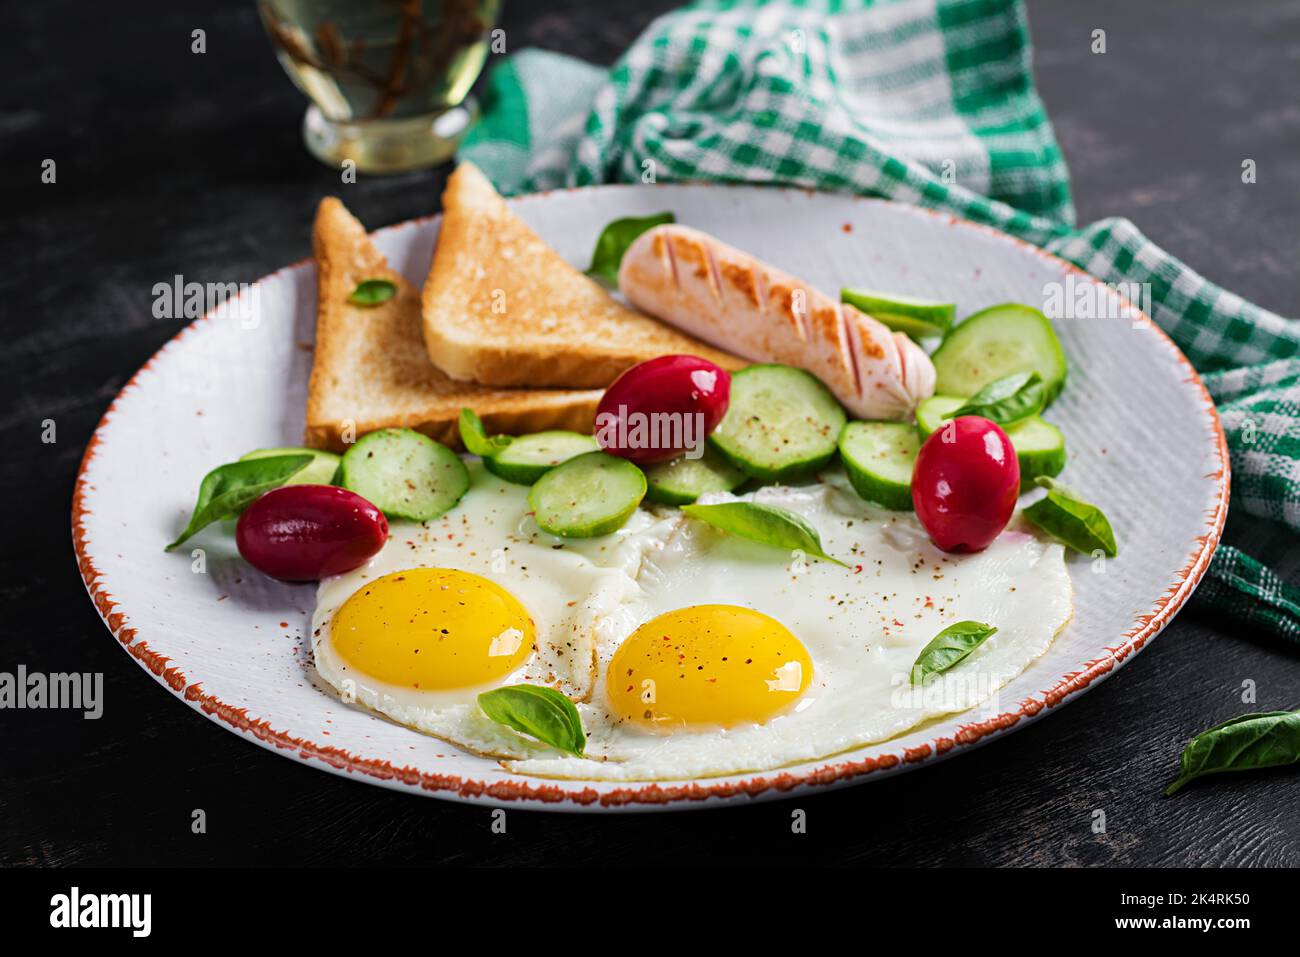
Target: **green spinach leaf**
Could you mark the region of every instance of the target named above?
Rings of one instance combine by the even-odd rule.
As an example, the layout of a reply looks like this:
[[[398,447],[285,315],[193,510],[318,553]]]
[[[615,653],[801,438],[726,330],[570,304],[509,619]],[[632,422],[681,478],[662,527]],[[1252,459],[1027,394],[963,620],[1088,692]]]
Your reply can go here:
[[[801,516],[787,509],[755,502],[730,502],[710,505],[685,505],[680,508],[687,515],[727,532],[787,551],[800,550],[809,555],[847,568],[845,563],[824,553],[818,532]]]
[[[389,300],[396,294],[396,284],[386,279],[367,279],[360,282],[349,296],[348,301],[353,304],[364,307],[373,307]]]
[[[165,547],[165,551],[171,551],[212,522],[238,515],[246,506],[266,492],[278,487],[313,462],[315,457],[309,454],[289,454],[243,460],[219,466],[208,473],[202,480],[196,504],[189,523],[177,539]]]
[[[513,437],[505,435],[487,436],[480,418],[472,409],[462,408],[459,417],[459,429],[462,442],[470,453],[485,458],[495,457],[512,443]]]
[[[1036,372],[1022,372],[1003,377],[986,385],[960,407],[943,417],[949,419],[967,415],[979,416],[1004,426],[1011,425],[1038,414],[1045,406],[1046,392],[1041,376]]]
[[[597,240],[588,274],[616,286],[618,281],[618,273],[622,258],[626,251],[641,234],[656,226],[676,222],[673,212],[664,212],[645,217],[632,217],[615,220],[606,226]]]
[[[1099,550],[1108,557],[1117,556],[1117,547],[1112,527],[1101,509],[1079,498],[1075,492],[1046,476],[1037,478],[1036,483],[1049,491],[1046,497],[1022,510],[1024,517],[1034,525],[1078,552],[1089,555]]]
[[[578,711],[570,699],[561,693],[548,687],[522,684],[507,686],[480,694],[477,699],[481,708],[490,719],[536,739],[557,749],[580,757],[583,753],[586,741]]]
[[[911,684],[916,685],[923,683],[928,677],[948,670],[967,657],[988,638],[997,632],[997,628],[981,622],[967,620],[954,623],[940,632],[922,649],[911,670]]]
[[[1173,795],[1192,780],[1211,774],[1282,766],[1300,763],[1300,711],[1277,711],[1271,712],[1241,715],[1201,733],[1192,738],[1181,754],[1179,776],[1165,791],[1166,796]]]

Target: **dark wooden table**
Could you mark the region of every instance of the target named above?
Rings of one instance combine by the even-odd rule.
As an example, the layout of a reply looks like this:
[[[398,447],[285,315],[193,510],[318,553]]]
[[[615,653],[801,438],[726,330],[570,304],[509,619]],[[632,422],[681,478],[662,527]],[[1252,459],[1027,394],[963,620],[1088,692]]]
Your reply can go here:
[[[69,499],[82,447],[116,390],[178,326],[151,316],[151,286],[178,273],[198,282],[250,280],[309,254],[309,224],[318,197],[340,189],[339,177],[306,155],[297,134],[304,103],[276,65],[249,3],[141,3],[132,8],[50,0],[11,6],[0,43],[4,82],[0,87],[0,308],[5,336],[0,365],[4,545],[0,558],[0,670],[103,672],[106,712],[95,722],[69,712],[0,711],[0,864],[571,863],[843,862],[908,865],[1300,865],[1300,775],[1284,773],[1206,783],[1168,801],[1160,796],[1187,736],[1240,711],[1242,682],[1256,682],[1260,711],[1300,703],[1300,656],[1264,635],[1191,609],[1122,672],[1058,713],[974,753],[914,773],[828,794],[720,811],[596,817],[509,812],[506,835],[492,834],[489,811],[392,793],[323,773],[252,746],[186,708],[122,653],[86,599],[69,544]],[[1157,241],[1227,287],[1282,314],[1299,314],[1300,111],[1296,108],[1300,11],[1292,0],[1056,3],[1031,6],[1040,86],[1072,169],[1081,220],[1127,215]],[[511,48],[537,45],[609,63],[665,1],[507,3],[504,23]],[[445,170],[358,182],[343,195],[363,221],[375,227],[433,211]],[[1090,53],[1092,29],[1108,30],[1108,54]],[[807,835],[790,834],[795,806],[808,812]],[[1258,183],[1241,185],[1242,159],[1257,160]],[[207,30],[207,54],[190,54],[190,32]],[[57,183],[39,182],[44,158],[57,160]],[[207,834],[191,834],[191,813],[206,811]],[[57,442],[40,441],[45,419],[56,421]],[[1105,813],[1105,834],[1092,830],[1098,810]]]

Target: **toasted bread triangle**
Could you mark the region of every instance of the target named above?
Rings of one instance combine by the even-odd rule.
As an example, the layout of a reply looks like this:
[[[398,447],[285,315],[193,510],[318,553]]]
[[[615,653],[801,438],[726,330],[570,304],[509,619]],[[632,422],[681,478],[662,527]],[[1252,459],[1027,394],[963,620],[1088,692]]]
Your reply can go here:
[[[316,345],[306,411],[306,444],[343,452],[347,442],[379,427],[413,427],[454,448],[461,447],[457,422],[461,407],[474,408],[492,432],[523,433],[558,427],[590,432],[600,391],[494,389],[454,380],[431,365],[422,334],[419,297],[416,289],[391,267],[361,226],[338,199],[329,196],[320,202],[312,236],[319,277]],[[347,301],[360,281],[385,278],[396,286],[395,296],[380,305],[362,308]]]
[[[515,215],[477,167],[465,161],[450,176],[443,197],[444,213],[432,267],[423,291],[424,336],[432,361],[451,377],[490,385],[604,387],[631,365],[663,354],[688,353],[702,356],[732,370],[745,363],[622,305],[591,279],[572,267]]]

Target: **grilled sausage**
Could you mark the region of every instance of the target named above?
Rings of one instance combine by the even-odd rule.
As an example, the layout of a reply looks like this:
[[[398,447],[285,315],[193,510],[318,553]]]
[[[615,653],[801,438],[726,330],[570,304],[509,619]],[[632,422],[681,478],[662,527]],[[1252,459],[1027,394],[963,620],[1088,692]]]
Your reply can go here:
[[[803,368],[820,378],[852,414],[865,419],[909,419],[917,403],[933,393],[936,373],[928,356],[916,343],[849,305],[840,303],[806,283],[698,230],[672,224],[655,227],[640,236],[624,254],[619,274],[619,290],[637,308],[681,330],[752,361],[774,362]]]

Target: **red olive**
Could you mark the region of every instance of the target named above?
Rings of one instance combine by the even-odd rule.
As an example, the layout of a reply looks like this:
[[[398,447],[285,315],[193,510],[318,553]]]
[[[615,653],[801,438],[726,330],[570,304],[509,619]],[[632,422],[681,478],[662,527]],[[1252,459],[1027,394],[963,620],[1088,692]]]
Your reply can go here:
[[[649,463],[669,459],[703,443],[726,414],[730,396],[730,374],[715,364],[693,355],[667,355],[643,362],[625,371],[607,389],[598,407],[596,419],[596,437],[606,452],[640,463]]]
[[[303,484],[277,488],[256,499],[242,514],[236,527],[236,541],[240,554],[254,567],[272,577],[288,581],[309,581],[347,572],[366,562],[382,548],[388,538],[388,523],[382,512],[367,500],[352,492],[335,486]]]
[[[983,550],[1003,531],[1013,512],[1019,495],[1020,471],[1017,455],[1007,434],[996,424],[978,416],[962,416],[944,424],[928,438],[919,451],[913,470],[911,489],[916,514],[937,547],[950,552],[973,552]]]

